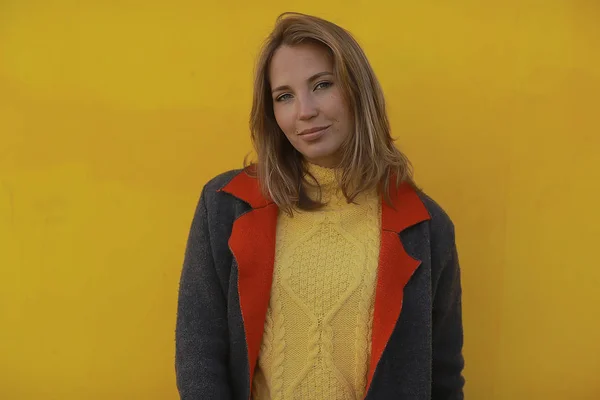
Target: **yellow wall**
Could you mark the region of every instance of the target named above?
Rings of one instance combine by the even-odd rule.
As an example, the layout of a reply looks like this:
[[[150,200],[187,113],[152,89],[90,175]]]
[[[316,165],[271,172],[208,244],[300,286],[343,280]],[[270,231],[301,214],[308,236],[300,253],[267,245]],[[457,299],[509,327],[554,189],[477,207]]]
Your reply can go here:
[[[250,147],[247,128],[252,66],[257,47],[285,2],[189,1],[70,1],[0,0],[0,399],[176,399],[173,362],[176,291],[187,231],[200,188],[207,179],[223,170],[238,167]],[[502,1],[326,1],[294,2],[296,10],[323,15],[351,29],[363,44],[385,88],[395,134],[415,164],[419,183],[449,211],[456,223],[463,268],[468,398],[491,400],[600,399],[600,265],[594,254],[600,243],[600,3],[594,0]]]

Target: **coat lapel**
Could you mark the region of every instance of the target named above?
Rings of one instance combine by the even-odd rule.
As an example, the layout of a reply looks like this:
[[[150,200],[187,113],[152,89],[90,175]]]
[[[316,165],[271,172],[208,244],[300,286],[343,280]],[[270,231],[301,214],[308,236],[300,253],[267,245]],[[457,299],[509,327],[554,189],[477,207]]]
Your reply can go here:
[[[278,207],[270,200],[263,196],[257,179],[245,172],[240,172],[221,191],[226,192],[248,203],[253,209],[235,220],[229,241],[229,245],[238,265],[238,288],[242,315],[247,342],[250,382],[251,387],[264,329],[264,324],[270,297],[274,264]],[[369,364],[366,394],[372,382],[375,371],[400,315],[403,299],[403,290],[420,263],[406,252],[399,237],[399,233],[416,224],[430,219],[430,215],[414,189],[411,185],[405,183],[391,193],[392,207],[382,200],[382,209],[381,240],[375,300],[370,365]],[[391,182],[389,187],[395,187],[395,182]]]
[[[419,265],[421,261],[413,258],[406,252],[400,239],[399,233],[411,226],[430,219],[430,215],[413,187],[406,183],[402,183],[397,190],[391,193],[392,207],[382,199],[382,211],[381,240],[374,310],[370,364],[367,379],[367,387],[364,393],[367,393],[372,381],[374,373],[401,313],[404,288]],[[395,182],[390,182],[390,187],[395,187]]]
[[[272,202],[265,199],[262,195],[257,180],[246,173],[242,172],[236,176],[221,190],[245,201],[251,206],[252,210],[237,218],[234,223],[229,242],[229,246],[234,256],[238,266],[238,291],[241,311],[244,324],[247,345],[249,368],[249,384],[251,389],[253,378],[263,334],[264,324],[270,297],[274,264],[276,223],[277,223],[278,207]]]

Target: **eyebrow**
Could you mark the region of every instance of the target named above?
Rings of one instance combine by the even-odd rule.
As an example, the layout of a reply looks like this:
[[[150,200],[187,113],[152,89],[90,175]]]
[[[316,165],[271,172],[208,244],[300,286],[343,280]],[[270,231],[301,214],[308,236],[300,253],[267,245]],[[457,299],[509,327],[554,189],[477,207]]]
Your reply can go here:
[[[315,74],[308,79],[308,82],[312,82],[324,76],[333,75],[333,73],[327,71],[323,71],[316,74]],[[289,90],[291,89],[289,85],[283,85],[275,88],[270,92],[273,93],[280,91]]]

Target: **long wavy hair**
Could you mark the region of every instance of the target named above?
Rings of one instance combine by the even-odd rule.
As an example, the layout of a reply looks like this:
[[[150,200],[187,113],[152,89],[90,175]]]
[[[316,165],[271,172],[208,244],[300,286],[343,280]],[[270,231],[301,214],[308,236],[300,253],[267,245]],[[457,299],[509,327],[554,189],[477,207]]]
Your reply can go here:
[[[353,202],[360,193],[377,188],[387,201],[391,204],[390,181],[397,186],[402,182],[407,182],[415,187],[411,165],[407,157],[395,147],[386,110],[383,91],[365,54],[358,43],[348,31],[333,23],[318,17],[304,14],[287,12],[278,16],[274,29],[267,38],[260,52],[255,69],[253,101],[250,119],[251,136],[257,158],[254,166],[245,161],[248,171],[258,178],[264,195],[270,198],[285,212],[292,214],[294,208],[309,210],[321,207],[323,203],[308,196],[306,190],[308,185],[319,187],[317,181],[309,174],[303,157],[290,143],[276,122],[268,72],[270,63],[276,50],[283,45],[292,46],[308,42],[319,43],[327,48],[333,60],[334,74],[353,118],[353,130],[346,142],[342,144],[338,178],[340,189],[348,202]]]

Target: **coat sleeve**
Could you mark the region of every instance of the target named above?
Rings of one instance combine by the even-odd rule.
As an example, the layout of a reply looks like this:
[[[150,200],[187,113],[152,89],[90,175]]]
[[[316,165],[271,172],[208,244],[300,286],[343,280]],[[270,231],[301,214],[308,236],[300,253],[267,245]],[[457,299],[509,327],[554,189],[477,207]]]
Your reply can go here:
[[[226,299],[216,273],[208,227],[209,223],[206,205],[206,189],[202,194],[193,219],[188,239],[180,281],[177,310],[175,366],[178,391],[182,400],[231,399],[231,390],[228,380],[228,337]]]
[[[461,297],[461,283],[460,270],[455,240],[453,223],[449,222],[439,240],[439,245],[433,258],[434,262],[439,263],[436,267],[441,269],[435,292],[433,308],[433,341],[432,400],[462,400],[464,396],[463,392],[464,380],[463,376],[464,360],[462,353],[463,341],[463,335]]]

